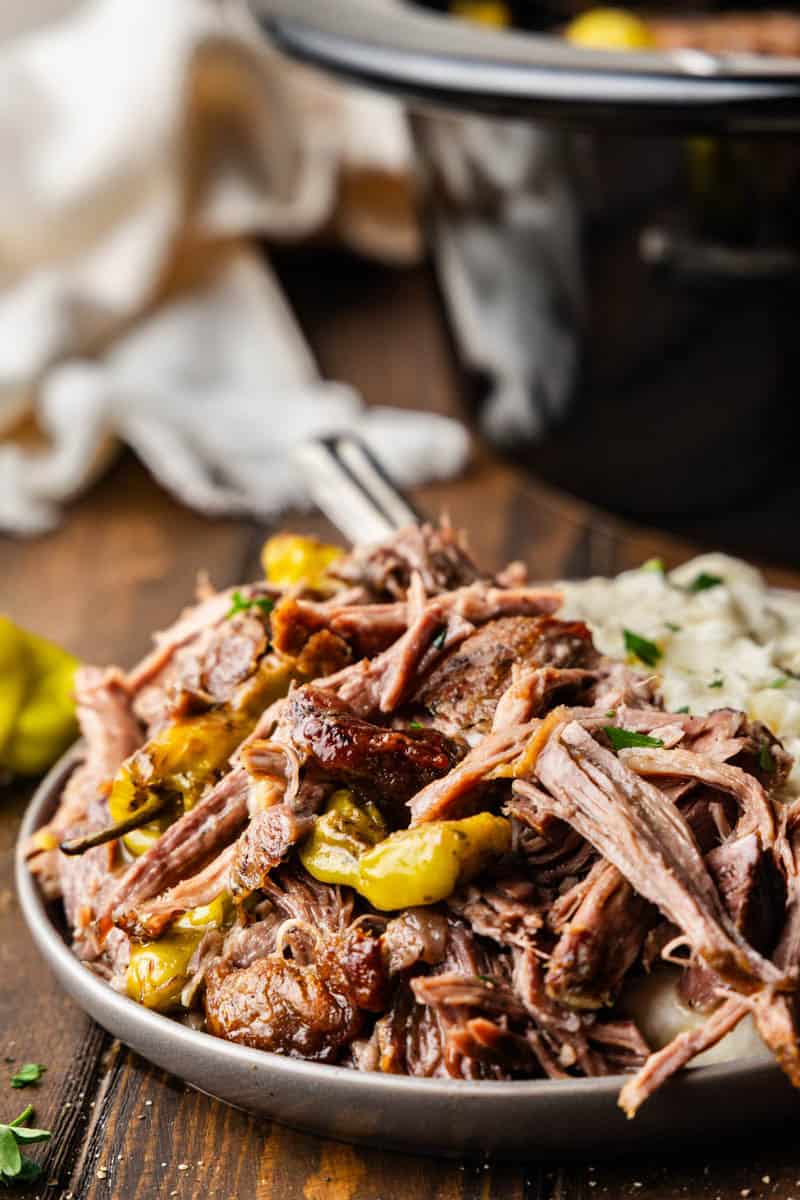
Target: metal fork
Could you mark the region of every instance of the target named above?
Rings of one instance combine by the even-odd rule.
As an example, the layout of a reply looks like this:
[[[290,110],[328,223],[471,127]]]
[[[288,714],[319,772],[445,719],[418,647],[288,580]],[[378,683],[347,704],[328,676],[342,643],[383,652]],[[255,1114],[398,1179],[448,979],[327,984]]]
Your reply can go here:
[[[292,460],[302,474],[312,498],[324,515],[352,542],[372,543],[382,540],[401,527],[420,522],[426,519],[397,488],[385,470],[362,441],[351,433],[311,439],[298,445],[291,453]]]

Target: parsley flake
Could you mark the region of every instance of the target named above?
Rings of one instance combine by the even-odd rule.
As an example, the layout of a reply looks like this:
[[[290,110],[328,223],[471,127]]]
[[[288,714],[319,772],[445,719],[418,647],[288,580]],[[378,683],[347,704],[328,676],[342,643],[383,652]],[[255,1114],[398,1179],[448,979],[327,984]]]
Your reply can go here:
[[[647,666],[654,668],[662,657],[662,652],[656,643],[648,640],[628,629],[623,629],[625,649]]]
[[[33,1114],[33,1107],[28,1105],[16,1118],[7,1124],[0,1123],[0,1181],[7,1183],[10,1179],[19,1182],[34,1182],[42,1172],[39,1166],[20,1151],[20,1145],[47,1140],[52,1136],[49,1131],[29,1127],[24,1124]]]
[[[788,678],[785,676],[779,677],[772,681],[768,686],[769,688],[776,689],[780,689],[786,686],[788,682]]]
[[[422,730],[423,728],[422,723],[416,720],[413,720],[408,723],[408,729],[413,730]]]
[[[235,615],[241,612],[245,612],[255,608],[265,615],[268,615],[274,607],[274,601],[268,597],[258,597],[248,598],[242,595],[241,591],[237,590],[233,592],[231,608],[226,615],[226,619],[230,619]]]
[[[765,742],[761,747],[759,753],[759,764],[762,770],[766,772],[772,772],[775,768],[774,758],[768,745]]]
[[[653,573],[658,573],[663,575],[665,572],[665,568],[662,560],[657,557],[649,559],[641,565],[641,570]]]
[[[706,572],[700,572],[688,586],[687,590],[692,593],[696,593],[711,589],[724,583],[723,578]]]
[[[447,627],[443,626],[433,639],[432,644],[437,650],[441,650],[444,646],[447,634]]]
[[[709,689],[721,689],[724,683],[724,679],[720,677],[712,681],[707,685]]]
[[[647,747],[662,748],[664,744],[661,739],[656,738],[612,726],[608,726],[603,729],[609,738],[615,751],[625,748]]]
[[[681,714],[687,714],[690,712],[689,705],[683,705],[675,710],[676,713]]]
[[[44,1065],[36,1063],[25,1063],[19,1069],[11,1078],[10,1083],[13,1088],[20,1088],[38,1083],[46,1069]]]
[[[682,631],[682,626],[681,626],[670,621],[665,621],[664,624],[670,631],[676,633]]]

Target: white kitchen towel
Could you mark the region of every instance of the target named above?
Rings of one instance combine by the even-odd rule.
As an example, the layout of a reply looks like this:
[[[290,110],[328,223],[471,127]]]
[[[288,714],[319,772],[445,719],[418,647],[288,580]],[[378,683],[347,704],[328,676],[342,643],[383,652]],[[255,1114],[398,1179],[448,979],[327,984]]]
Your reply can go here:
[[[245,25],[215,0],[170,0],[166,4],[87,0],[57,22],[21,35],[0,47],[0,158],[7,166],[0,176],[0,438],[0,529],[32,535],[59,521],[63,504],[90,484],[124,441],[132,446],[158,479],[183,501],[211,513],[250,512],[268,518],[303,500],[303,488],[287,465],[287,450],[298,437],[356,426],[403,486],[454,473],[466,462],[469,439],[459,423],[429,414],[364,408],[352,389],[322,380],[268,265],[243,240],[253,234],[285,239],[325,235],[392,262],[413,262],[421,252],[409,137],[401,110],[389,101],[329,85],[256,44]]]

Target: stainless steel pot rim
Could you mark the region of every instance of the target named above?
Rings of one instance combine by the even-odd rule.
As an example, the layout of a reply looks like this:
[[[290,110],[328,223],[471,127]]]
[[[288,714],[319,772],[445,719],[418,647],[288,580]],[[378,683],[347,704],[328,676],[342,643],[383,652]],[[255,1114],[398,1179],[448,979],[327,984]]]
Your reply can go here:
[[[403,53],[422,53],[462,63],[470,60],[523,68],[529,67],[596,76],[721,80],[744,83],[769,82],[795,84],[800,78],[800,59],[741,53],[718,55],[682,47],[672,51],[605,51],[577,46],[558,36],[511,29],[492,29],[406,4],[376,9],[373,0],[337,0],[336,4],[321,4],[316,0],[249,0],[252,13],[268,26],[278,29],[291,28],[326,38],[351,39],[366,47]]]
[[[154,1013],[115,991],[77,959],[63,940],[27,867],[22,848],[51,813],[65,779],[81,757],[81,746],[78,742],[55,765],[36,790],[23,819],[16,848],[16,884],[22,914],[39,950],[83,1006],[102,1013],[100,1023],[112,1029],[121,1024],[135,1028],[139,1045],[168,1038],[188,1055],[197,1052],[243,1071],[263,1071],[267,1065],[276,1077],[292,1078],[317,1086],[345,1078],[349,1088],[386,1095],[399,1092],[440,1103],[456,1099],[466,1104],[482,1104],[492,1096],[543,1100],[557,1088],[560,1098],[574,1097],[577,1103],[583,1099],[616,1096],[626,1076],[608,1076],[586,1079],[512,1081],[508,1082],[418,1078],[357,1071],[342,1067],[315,1063],[239,1046],[186,1026],[162,1014]],[[707,1085],[728,1082],[738,1087],[768,1072],[778,1074],[778,1067],[758,1058],[691,1069],[681,1079],[681,1089],[694,1095]]]
[[[648,130],[708,127],[755,133],[796,128],[800,122],[800,61],[742,54],[718,56],[688,49],[665,52],[607,52],[574,47],[557,36],[488,29],[405,5],[380,8],[378,20],[372,0],[336,0],[336,4],[320,4],[318,0],[246,0],[256,21],[285,52],[348,78],[414,98],[419,102],[508,115],[535,115],[584,124],[605,124],[616,129],[622,116]]]

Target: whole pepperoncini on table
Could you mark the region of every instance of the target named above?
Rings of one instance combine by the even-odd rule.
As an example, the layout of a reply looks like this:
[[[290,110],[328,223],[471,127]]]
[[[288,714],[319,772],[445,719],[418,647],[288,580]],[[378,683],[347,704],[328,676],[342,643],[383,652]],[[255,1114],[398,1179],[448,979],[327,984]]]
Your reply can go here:
[[[74,657],[50,642],[17,626],[8,617],[0,616],[0,769],[19,775],[36,775],[45,771],[68,746],[77,734],[73,688],[74,675],[78,664]]]

